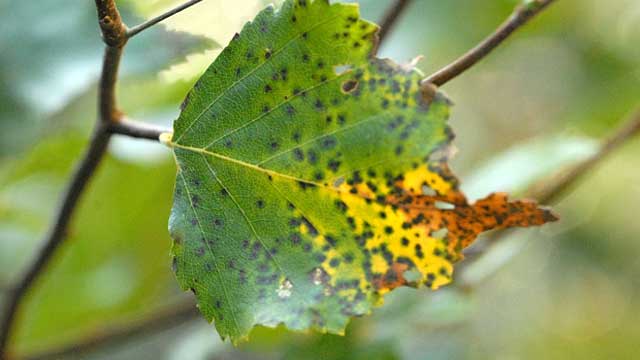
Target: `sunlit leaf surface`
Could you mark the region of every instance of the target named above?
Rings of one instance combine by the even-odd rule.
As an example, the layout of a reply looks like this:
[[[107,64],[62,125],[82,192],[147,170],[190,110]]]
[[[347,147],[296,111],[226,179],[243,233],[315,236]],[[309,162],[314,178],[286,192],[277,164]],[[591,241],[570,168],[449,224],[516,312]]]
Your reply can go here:
[[[210,320],[214,319],[220,335],[236,341],[246,336],[255,324],[274,326],[282,322],[290,329],[313,329],[342,334],[350,317],[366,314],[382,302],[382,295],[401,285],[437,288],[451,281],[453,263],[480,232],[494,228],[539,225],[556,218],[549,212],[528,201],[509,202],[504,194],[494,194],[471,205],[458,189],[458,182],[447,166],[448,146],[454,136],[447,125],[450,103],[442,93],[430,97],[419,89],[421,73],[374,57],[377,26],[359,18],[357,5],[287,0],[279,11],[269,6],[241,30],[201,78],[186,99],[171,140],[178,166],[174,205],[170,219],[175,269],[180,285],[196,293],[201,311]]]

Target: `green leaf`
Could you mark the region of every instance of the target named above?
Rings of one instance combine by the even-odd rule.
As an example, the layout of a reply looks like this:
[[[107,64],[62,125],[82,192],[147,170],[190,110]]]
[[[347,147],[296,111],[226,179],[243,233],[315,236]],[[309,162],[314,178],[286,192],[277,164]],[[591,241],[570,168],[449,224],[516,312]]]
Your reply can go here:
[[[452,134],[447,125],[450,103],[443,94],[423,95],[419,85],[422,76],[418,71],[374,57],[378,26],[360,19],[357,5],[298,0],[285,2],[279,11],[267,7],[237,35],[196,84],[185,101],[169,144],[173,147],[178,166],[174,203],[169,226],[173,240],[174,268],[181,286],[194,292],[204,316],[215,321],[220,335],[236,341],[246,337],[253,325],[275,326],[283,322],[289,329],[311,329],[342,334],[350,317],[363,315],[382,302],[382,295],[401,285],[424,286],[435,289],[451,281],[452,263],[461,258],[461,251],[482,231],[501,227],[539,225],[556,217],[529,201],[508,202],[505,194],[494,194],[470,206],[446,164]]]

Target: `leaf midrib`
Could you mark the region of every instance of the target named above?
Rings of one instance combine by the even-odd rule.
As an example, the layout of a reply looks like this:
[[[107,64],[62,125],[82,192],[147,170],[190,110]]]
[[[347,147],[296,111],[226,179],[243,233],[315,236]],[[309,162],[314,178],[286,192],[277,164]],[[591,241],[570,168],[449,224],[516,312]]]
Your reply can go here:
[[[173,142],[169,145],[175,148],[181,149],[204,155],[208,155],[215,158],[232,163],[269,175],[279,177],[320,187],[327,187],[323,184],[289,175],[261,167],[257,165],[244,161],[240,160],[214,152],[201,148],[184,145]]]
[[[327,133],[317,136],[268,158],[256,164],[251,163],[228,156],[224,155],[202,148],[190,146],[172,142],[169,145],[175,148],[186,150],[203,155],[207,155],[257,171],[265,174],[320,187],[327,188],[338,191],[337,188],[313,181],[282,173],[259,166],[294,150],[325,137],[360,126],[369,122],[384,118],[387,112],[384,112],[380,114],[368,117],[362,120]]]

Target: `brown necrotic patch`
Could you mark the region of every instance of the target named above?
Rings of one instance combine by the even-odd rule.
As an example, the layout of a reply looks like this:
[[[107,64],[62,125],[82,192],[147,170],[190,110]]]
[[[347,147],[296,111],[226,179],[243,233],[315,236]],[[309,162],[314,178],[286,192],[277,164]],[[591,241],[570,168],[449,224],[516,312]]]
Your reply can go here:
[[[351,79],[350,80],[344,81],[341,86],[341,89],[343,93],[347,94],[352,92],[357,89],[359,82],[355,80]]]
[[[379,172],[372,169],[354,172],[347,176],[344,182],[335,186],[340,190],[340,200],[335,202],[339,211],[345,213],[347,226],[355,233],[354,240],[364,258],[361,264],[368,280],[378,294],[383,294],[401,285],[418,286],[423,284],[430,288],[435,289],[451,281],[452,264],[462,258],[462,251],[482,232],[490,230],[516,226],[522,227],[540,225],[556,219],[549,210],[538,207],[535,202],[524,200],[510,202],[505,194],[493,194],[473,204],[469,203],[466,198],[459,190],[457,180],[443,163],[421,165],[417,164],[411,170],[397,174],[392,171]],[[426,185],[433,191],[426,193],[422,190]],[[335,262],[334,266],[341,267],[340,263]],[[409,278],[402,276],[407,271]]]
[[[539,207],[535,201],[526,200],[510,201],[506,193],[495,193],[472,204],[468,203],[466,197],[455,187],[435,195],[424,195],[420,189],[406,188],[411,181],[397,180],[395,184],[395,194],[387,197],[384,201],[396,206],[405,213],[410,224],[426,231],[427,235],[445,240],[452,261],[461,258],[461,250],[469,246],[480,233],[494,229],[500,229],[512,227],[526,227],[538,225],[557,220],[556,216],[548,209]],[[441,179],[430,179],[430,183],[437,187]]]
[[[385,274],[374,274],[372,281],[373,284],[376,289],[392,290],[395,288],[405,285],[407,282],[403,276],[404,272],[409,269],[409,265],[403,262],[393,262]]]

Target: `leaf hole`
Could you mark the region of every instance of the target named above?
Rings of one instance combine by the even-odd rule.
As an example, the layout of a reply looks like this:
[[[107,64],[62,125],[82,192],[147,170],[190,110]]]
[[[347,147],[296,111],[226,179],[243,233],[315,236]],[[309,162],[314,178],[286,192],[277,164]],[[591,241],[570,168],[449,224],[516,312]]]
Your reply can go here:
[[[455,209],[455,205],[447,202],[441,201],[435,201],[435,207],[440,210],[451,210]]]
[[[334,73],[338,76],[342,75],[352,70],[354,66],[346,64],[348,65],[338,65],[334,66]]]
[[[422,275],[418,270],[412,269],[403,272],[402,277],[403,275],[404,280],[408,282],[409,283],[415,283],[419,282],[422,278]]]
[[[283,282],[282,281],[279,287],[276,291],[277,295],[281,298],[287,298],[291,296],[293,285],[290,280],[289,280],[285,278]]]
[[[443,239],[447,236],[448,232],[448,229],[446,228],[442,228],[438,230],[431,232],[430,236],[433,238],[439,239]]]
[[[422,191],[423,195],[430,196],[436,196],[437,194],[437,192],[432,188],[427,185],[422,185]]]
[[[318,267],[311,271],[311,281],[312,281],[314,285],[321,285],[326,284],[329,280],[329,276],[324,269]]]

